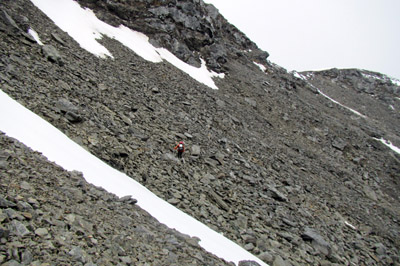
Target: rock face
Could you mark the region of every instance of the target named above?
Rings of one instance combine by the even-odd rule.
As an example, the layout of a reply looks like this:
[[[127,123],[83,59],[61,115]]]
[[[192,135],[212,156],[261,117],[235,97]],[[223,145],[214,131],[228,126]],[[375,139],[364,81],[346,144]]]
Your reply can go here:
[[[348,72],[340,70],[301,73],[307,78],[302,79],[265,60],[267,53],[261,51],[242,34],[222,18],[214,8],[199,1],[78,1],[94,10],[98,17],[114,25],[123,24],[149,35],[154,43],[169,49],[182,59],[195,65],[204,57],[212,70],[227,72],[226,78],[215,80],[220,90],[211,90],[167,63],[154,64],[144,60],[112,39],[100,40],[114,56],[114,60],[98,58],[80,48],[76,42],[58,28],[28,0],[5,0],[0,3],[0,84],[3,91],[45,119],[106,163],[134,178],[162,198],[236,242],[271,265],[399,265],[400,227],[399,176],[400,170],[400,156],[373,138],[384,137],[399,147],[399,86],[379,74],[356,70]],[[43,264],[67,265],[229,265],[199,248],[196,241],[160,225],[134,204],[136,200],[129,198],[118,198],[86,183],[78,173],[64,171],[16,141],[1,134],[0,148],[0,262],[9,265],[39,265]],[[31,27],[40,33],[42,43],[54,47],[58,59],[50,60],[26,32]],[[178,140],[184,140],[187,148],[183,161],[177,159],[173,148]],[[358,116],[341,105],[355,109],[365,116]],[[253,62],[263,63],[267,70],[261,71]],[[324,97],[319,91],[342,103],[337,104]],[[244,261],[241,265],[253,265],[255,262]]]
[[[180,59],[195,66],[200,66],[199,56],[205,59],[208,67],[215,71],[219,72],[228,71],[228,65],[226,64],[232,57],[236,58],[243,55],[244,51],[251,51],[250,55],[256,61],[265,62],[269,54],[261,50],[242,33],[236,28],[230,24],[221,16],[216,8],[199,0],[187,0],[181,1],[171,0],[165,1],[147,0],[125,1],[104,1],[78,0],[81,4],[94,10],[99,17],[109,23],[118,25],[123,24],[131,28],[144,33],[150,37],[150,40],[154,45],[166,48],[172,52]]]

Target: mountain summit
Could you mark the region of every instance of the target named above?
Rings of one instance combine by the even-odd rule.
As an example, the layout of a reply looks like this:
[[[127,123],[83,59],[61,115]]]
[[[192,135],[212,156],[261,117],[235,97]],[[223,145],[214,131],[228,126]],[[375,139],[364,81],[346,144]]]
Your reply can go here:
[[[77,1],[110,28],[139,32],[161,59],[154,63],[133,50],[138,45],[130,39],[124,43],[111,33],[106,34],[96,26],[91,34],[111,54],[98,56],[85,47],[38,8],[33,0],[5,0],[0,2],[0,89],[54,126],[99,159],[136,180],[161,198],[237,243],[266,263],[273,265],[399,265],[400,239],[400,151],[400,94],[398,81],[379,73],[355,69],[292,73],[267,60],[268,55],[220,15],[217,9],[198,0],[137,0]],[[0,262],[9,265],[232,265],[200,248],[197,239],[182,234],[159,223],[138,206],[134,199],[117,197],[86,182],[79,172],[68,172],[3,133],[0,137],[0,239]],[[184,70],[206,68],[216,88],[194,79],[192,72]],[[177,159],[173,147],[180,141],[185,141],[184,161]],[[252,261],[242,261],[238,265],[258,265]],[[78,18],[60,15],[72,21]]]

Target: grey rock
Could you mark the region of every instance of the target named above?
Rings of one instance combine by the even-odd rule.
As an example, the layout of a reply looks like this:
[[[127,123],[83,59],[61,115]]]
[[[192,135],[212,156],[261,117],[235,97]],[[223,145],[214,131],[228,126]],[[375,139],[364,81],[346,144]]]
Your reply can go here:
[[[194,156],[199,156],[201,152],[201,149],[199,145],[192,145],[190,151],[191,149],[191,155]]]
[[[45,228],[39,228],[35,230],[35,234],[39,236],[40,237],[44,237],[48,235],[49,234],[47,229]]]
[[[363,187],[363,191],[368,198],[374,201],[378,201],[378,198],[374,190],[371,189],[368,185],[364,185]]]
[[[6,199],[1,196],[0,197],[0,207],[3,208],[13,208],[17,206],[16,204]]]
[[[172,161],[170,162],[180,163],[180,160],[174,155],[170,153],[166,153],[162,155],[162,159],[166,161]]]
[[[121,202],[129,204],[136,204],[137,202],[137,200],[133,198],[131,198],[133,197],[129,195],[127,196],[122,197],[118,200]]]
[[[18,237],[23,237],[29,235],[30,233],[30,232],[24,224],[18,221],[14,220],[11,223],[10,234],[20,236]]]
[[[272,266],[288,266],[288,265],[283,259],[281,256],[277,255],[274,260],[272,264]]]
[[[273,255],[270,252],[266,251],[262,253],[259,256],[259,258],[269,264],[272,264],[274,259]]]
[[[374,245],[375,251],[377,255],[382,256],[386,255],[386,248],[382,243],[378,243]]]
[[[4,10],[0,13],[0,18],[2,22],[9,26],[11,26],[11,28],[14,32],[18,32],[22,31],[11,16]]]
[[[288,201],[288,199],[284,194],[277,190],[274,186],[268,185],[267,185],[265,189],[264,189],[270,197],[279,201],[286,202]]]
[[[62,38],[56,33],[53,32],[51,35],[57,42],[64,46],[66,46],[66,44]]]
[[[63,58],[55,47],[51,45],[43,45],[42,48],[42,52],[45,58],[54,63],[56,63],[61,66],[65,65],[64,64]]]
[[[33,209],[33,207],[27,202],[19,201],[18,200],[17,205],[18,210],[23,211],[32,211]]]
[[[260,264],[254,261],[244,260],[243,261],[239,261],[239,264],[237,265],[242,266],[260,266]]]
[[[225,155],[224,154],[220,152],[216,152],[215,154],[210,157],[211,158],[215,160],[221,165],[225,164],[224,163],[224,159]]]
[[[83,121],[83,119],[80,115],[73,112],[67,112],[65,115],[66,118],[69,122],[74,123],[79,123]]]
[[[8,237],[10,233],[11,232],[7,229],[1,226],[0,227],[0,239],[3,238],[8,238]]]
[[[120,257],[121,262],[125,264],[129,264],[128,265],[132,264],[132,259],[128,256],[122,256],[124,257]]]
[[[21,188],[27,190],[31,190],[32,188],[32,186],[28,183],[29,182],[23,181],[20,186]]]
[[[208,192],[210,196],[218,205],[219,206],[223,209],[227,211],[229,210],[229,205],[221,198],[223,197],[221,197],[211,189],[210,188]]]
[[[7,262],[2,264],[2,266],[21,266],[24,264],[20,264],[18,261],[14,260],[11,260]]]
[[[33,260],[33,255],[31,251],[27,249],[26,250],[25,249],[21,255],[21,263],[25,265],[29,265]]]
[[[320,235],[313,229],[306,227],[302,235],[301,236],[303,240],[311,242],[314,248],[324,255],[328,256],[330,255],[332,251],[331,249],[331,245],[323,239],[324,238]]]
[[[72,256],[74,260],[84,263],[88,262],[87,261],[87,257],[86,253],[82,248],[78,247],[74,247],[67,253]]]
[[[9,208],[4,210],[5,215],[11,220],[15,219],[22,220],[24,219],[22,215],[18,212],[12,209]]]
[[[74,104],[69,101],[69,100],[65,98],[60,98],[56,103],[55,107],[61,111],[61,112],[65,113],[70,112],[72,113],[79,112],[79,108]]]
[[[332,142],[332,146],[337,149],[343,151],[347,145],[347,142],[340,138],[335,138]]]
[[[257,107],[257,103],[256,100],[249,98],[247,98],[246,96],[245,101],[253,107],[256,108]]]

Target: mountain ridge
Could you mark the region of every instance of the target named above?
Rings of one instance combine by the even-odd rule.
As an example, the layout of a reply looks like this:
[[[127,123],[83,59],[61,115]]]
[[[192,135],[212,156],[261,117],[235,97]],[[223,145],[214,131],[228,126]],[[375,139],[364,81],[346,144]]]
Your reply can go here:
[[[81,48],[68,35],[57,28],[28,1],[17,0],[3,2],[0,32],[3,36],[1,66],[2,90],[44,118],[105,162],[143,183],[153,192],[217,231],[222,232],[268,263],[282,260],[289,265],[322,264],[349,264],[388,265],[398,263],[399,223],[396,219],[399,213],[398,183],[399,157],[372,137],[385,137],[398,144],[398,116],[393,117],[384,110],[375,116],[390,117],[382,121],[366,121],[323,97],[315,88],[335,90],[334,82],[323,75],[317,81],[300,79],[280,67],[266,61],[266,54],[261,52],[249,52],[227,45],[224,55],[200,49],[183,53],[192,56],[198,52],[204,56],[209,68],[226,73],[225,79],[215,81],[220,90],[215,91],[197,82],[167,63],[153,64],[142,59],[114,40],[104,37],[100,42],[112,51],[114,61],[97,58]],[[29,25],[39,32],[43,41],[52,45],[62,54],[62,65],[50,62],[42,54],[41,48],[25,34]],[[172,146],[178,139],[184,139],[189,149],[183,165],[172,159]],[[143,3],[176,3],[173,1],[137,1]],[[254,65],[254,60],[267,68],[264,72]],[[5,261],[13,257],[3,251]],[[9,16],[19,29],[15,28],[5,14]],[[201,5],[199,1],[184,1],[189,3]],[[108,14],[97,11],[99,18]],[[262,55],[262,60],[253,54]],[[110,15],[115,22],[121,22]],[[346,222],[358,229],[352,229]]]

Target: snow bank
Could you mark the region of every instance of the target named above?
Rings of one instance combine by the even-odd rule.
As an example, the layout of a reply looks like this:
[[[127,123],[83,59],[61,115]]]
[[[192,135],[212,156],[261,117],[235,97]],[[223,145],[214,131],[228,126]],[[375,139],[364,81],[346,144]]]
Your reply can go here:
[[[97,56],[104,58],[108,57],[113,58],[112,54],[102,45],[97,40],[102,38],[103,35],[116,40],[127,47],[146,60],[154,63],[158,63],[165,60],[186,73],[199,82],[204,84],[213,89],[218,89],[212,78],[215,77],[224,78],[224,74],[218,74],[207,69],[204,62],[200,68],[194,67],[182,61],[165,49],[161,48],[156,48],[149,43],[149,38],[140,32],[134,31],[122,25],[118,27],[114,27],[98,19],[91,10],[81,8],[79,4],[72,0],[31,0],[34,4],[46,14],[55,24],[70,35],[74,39],[78,42],[81,47]]]

